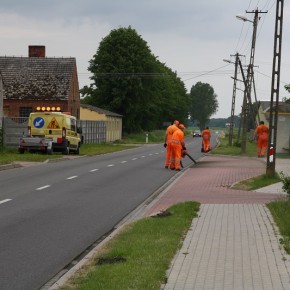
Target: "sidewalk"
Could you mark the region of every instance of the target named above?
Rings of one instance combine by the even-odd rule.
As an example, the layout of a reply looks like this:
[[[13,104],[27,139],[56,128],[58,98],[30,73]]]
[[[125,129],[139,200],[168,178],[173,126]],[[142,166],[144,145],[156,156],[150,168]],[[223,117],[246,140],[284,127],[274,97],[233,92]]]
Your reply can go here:
[[[287,196],[282,190],[282,183],[251,192],[231,189],[231,185],[241,180],[264,174],[266,170],[266,164],[263,160],[255,158],[232,157],[208,155],[202,158],[195,166],[184,171],[147,209],[145,217],[165,209],[178,202],[191,201],[199,201],[201,205],[198,218],[194,218],[181,248],[176,255],[168,272],[168,280],[163,290],[198,289],[234,290],[239,289],[247,290],[272,289],[290,289],[290,256],[285,253],[279,242],[280,236],[269,211],[265,205],[269,202]],[[286,175],[290,175],[290,159],[276,159],[276,172],[283,171]]]

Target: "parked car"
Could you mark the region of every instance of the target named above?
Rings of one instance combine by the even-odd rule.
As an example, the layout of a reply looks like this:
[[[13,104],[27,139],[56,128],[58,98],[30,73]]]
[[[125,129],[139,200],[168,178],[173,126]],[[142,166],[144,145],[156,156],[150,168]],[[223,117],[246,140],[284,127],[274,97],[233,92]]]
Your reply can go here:
[[[199,130],[194,130],[193,135],[193,137],[201,137],[201,131]]]

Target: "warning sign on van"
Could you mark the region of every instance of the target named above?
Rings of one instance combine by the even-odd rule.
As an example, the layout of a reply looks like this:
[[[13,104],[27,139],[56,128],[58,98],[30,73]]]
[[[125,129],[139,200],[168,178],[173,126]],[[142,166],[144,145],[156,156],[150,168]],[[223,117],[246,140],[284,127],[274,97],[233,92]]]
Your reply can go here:
[[[60,129],[60,127],[55,117],[54,116],[48,125],[47,128],[50,129]]]

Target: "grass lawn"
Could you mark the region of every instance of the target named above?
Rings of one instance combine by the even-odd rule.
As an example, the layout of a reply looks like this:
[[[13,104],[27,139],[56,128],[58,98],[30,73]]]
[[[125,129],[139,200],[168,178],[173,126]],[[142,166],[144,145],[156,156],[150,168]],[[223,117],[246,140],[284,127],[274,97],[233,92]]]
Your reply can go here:
[[[199,209],[199,203],[191,202],[176,204],[166,211],[167,215],[160,217],[148,217],[126,226],[123,230],[104,246],[88,264],[75,276],[70,279],[66,285],[60,289],[68,289],[89,290],[98,289],[111,290],[120,289],[140,289],[145,290],[160,289],[161,284],[166,282],[166,273],[177,250],[182,244],[183,239],[187,232],[191,224],[193,218],[196,217]]]
[[[24,154],[19,154],[17,148],[5,148],[0,151],[0,165],[7,164],[15,162],[42,162],[51,159],[62,158],[66,156],[61,153],[55,152],[50,155],[45,154],[41,153],[30,153],[26,150]],[[132,148],[136,147],[132,145],[128,146],[123,144],[82,144],[80,151],[80,155],[97,155],[119,151],[123,150],[127,150],[128,148]]]
[[[284,247],[287,253],[290,254],[290,200],[288,197],[288,200],[280,201],[273,202],[268,204],[267,206],[270,210],[273,217],[279,229],[280,233],[283,237],[284,238],[280,240],[280,242]]]

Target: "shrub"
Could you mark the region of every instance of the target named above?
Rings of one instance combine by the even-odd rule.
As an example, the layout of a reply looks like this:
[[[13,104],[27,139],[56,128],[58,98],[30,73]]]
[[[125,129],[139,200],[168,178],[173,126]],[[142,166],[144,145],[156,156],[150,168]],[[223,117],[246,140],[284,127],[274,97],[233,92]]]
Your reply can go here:
[[[290,198],[290,177],[286,175],[282,172],[280,172],[280,177],[283,184],[282,188],[284,192],[285,191],[288,194],[288,198]]]

